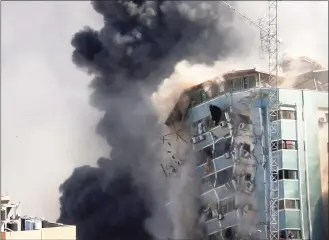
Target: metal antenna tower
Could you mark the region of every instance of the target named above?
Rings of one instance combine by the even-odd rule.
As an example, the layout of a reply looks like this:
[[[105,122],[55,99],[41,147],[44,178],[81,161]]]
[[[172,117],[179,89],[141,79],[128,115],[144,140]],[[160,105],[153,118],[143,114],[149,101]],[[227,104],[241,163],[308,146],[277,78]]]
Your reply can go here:
[[[264,19],[260,19],[260,25],[267,26],[267,31],[261,33],[261,48],[267,52],[268,56],[269,77],[268,82],[272,88],[269,94],[269,100],[268,107],[270,120],[278,120],[278,112],[279,106],[278,95],[278,47],[277,24],[278,20],[277,15],[278,8],[277,5],[277,1],[268,1],[268,16]],[[279,227],[278,204],[279,195],[278,180],[278,163],[277,156],[271,152],[278,150],[277,137],[278,139],[278,128],[277,121],[269,123],[269,128],[268,141],[270,144],[268,151],[268,163],[270,175],[269,190],[269,206],[267,212],[269,220],[268,223],[268,240],[279,240]]]
[[[222,2],[246,20],[249,24],[257,27],[260,29],[261,51],[268,53],[268,64],[269,76],[268,83],[272,88],[269,94],[269,100],[268,107],[270,119],[274,120],[278,120],[278,111],[279,107],[278,94],[278,36],[278,20],[277,16],[278,10],[277,1],[268,1],[268,12],[266,17],[260,20],[258,24],[237,10],[227,2]],[[278,137],[278,126],[276,121],[269,124],[268,142],[270,143],[267,159],[270,175],[268,207],[267,212],[269,220],[268,223],[268,234],[267,239],[272,240],[279,240],[279,225],[278,202],[279,198],[278,169],[278,163],[277,156],[271,152],[278,150],[278,145],[276,141]]]

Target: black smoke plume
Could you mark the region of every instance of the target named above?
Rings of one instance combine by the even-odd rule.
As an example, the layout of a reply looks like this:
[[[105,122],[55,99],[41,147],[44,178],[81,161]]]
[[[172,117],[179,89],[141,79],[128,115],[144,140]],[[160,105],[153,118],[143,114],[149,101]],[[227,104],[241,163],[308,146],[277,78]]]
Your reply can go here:
[[[98,125],[97,132],[105,138],[112,149],[109,159],[102,158],[98,160],[97,167],[84,166],[74,170],[72,174],[60,187],[61,196],[60,201],[60,215],[58,222],[77,225],[77,236],[79,240],[145,240],[154,238],[144,222],[154,216],[152,210],[157,203],[158,196],[166,190],[155,191],[157,178],[153,176],[161,157],[161,142],[157,143],[162,129],[157,123],[157,118],[148,97],[164,78],[170,76],[177,61],[185,59],[192,63],[204,63],[211,64],[213,61],[227,57],[240,50],[237,31],[229,25],[233,19],[230,11],[219,2],[190,1],[186,2],[172,1],[92,1],[92,7],[104,18],[104,26],[99,32],[88,27],[76,33],[71,43],[74,48],[72,60],[79,67],[85,69],[94,77],[91,83],[92,93],[91,104],[106,113]]]

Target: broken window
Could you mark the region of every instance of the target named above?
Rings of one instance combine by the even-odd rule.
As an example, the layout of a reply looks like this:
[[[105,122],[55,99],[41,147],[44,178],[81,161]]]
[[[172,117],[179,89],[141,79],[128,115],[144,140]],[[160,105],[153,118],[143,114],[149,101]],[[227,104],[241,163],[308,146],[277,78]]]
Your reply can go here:
[[[216,126],[218,125],[222,118],[223,113],[221,109],[221,108],[218,107],[214,105],[210,105],[209,108],[209,110],[211,114],[212,121],[214,121]]]
[[[205,101],[209,100],[208,99],[206,92],[202,89],[202,90],[195,91],[195,90],[188,93],[188,97],[189,95],[191,102],[190,100],[191,107],[193,107],[202,103]]]
[[[226,239],[234,239],[235,235],[235,229],[232,227],[230,227],[226,229],[222,232],[224,232],[223,235],[225,238]]]
[[[219,211],[222,215],[224,215],[233,211],[236,209],[235,201],[235,197],[233,196],[228,198],[227,198],[220,201],[219,201],[218,205]]]
[[[208,158],[213,158],[213,149],[212,148],[214,147],[211,146],[207,146],[209,147],[204,148],[202,151],[205,157]]]
[[[284,201],[285,203],[284,208],[281,209],[300,209],[300,200],[296,199],[285,199]]]
[[[246,154],[251,152],[251,149],[250,144],[244,143],[243,142],[242,149],[242,154],[245,155],[246,155]]]
[[[251,174],[247,173],[245,176],[245,181],[251,181]]]
[[[201,183],[201,189],[203,193],[208,191],[214,188],[215,180],[216,180],[215,178],[215,174],[212,174],[206,177],[202,178]]]
[[[296,170],[286,170],[282,169],[280,170],[279,171],[279,180],[283,180],[285,179],[290,180],[294,180],[298,179],[298,171]]]
[[[302,239],[302,237],[301,230],[296,230],[288,229],[284,229],[286,230],[281,230],[280,233],[280,238],[285,239]]]
[[[233,80],[232,79],[230,80],[226,80],[224,83],[224,90],[228,92],[234,91],[233,90]]]
[[[243,82],[242,78],[238,77],[240,78],[236,78],[232,80],[233,82],[233,89],[234,91],[238,91],[242,89],[242,80]]]
[[[206,132],[207,130],[206,125],[206,121],[207,119],[205,118],[200,120],[199,120],[191,124],[190,131],[191,136],[194,137],[192,136],[197,136],[202,134]]]
[[[251,88],[256,87],[256,77],[257,76],[253,75],[248,77],[249,79],[249,84],[248,88]]]
[[[296,111],[292,110],[279,110],[278,109],[277,114],[273,115],[275,116],[270,116],[270,121],[273,121],[283,119],[292,120],[296,120]]]
[[[293,140],[279,140],[278,143],[278,150],[285,149],[296,150],[297,148],[297,142]]]
[[[218,84],[210,83],[208,85],[207,83],[204,87],[206,94],[207,92],[208,99],[213,98],[219,95],[219,86]]]
[[[297,141],[293,140],[280,140],[276,141],[272,141],[271,143],[271,147],[272,151],[280,150],[284,149],[297,150]]]
[[[231,167],[226,169],[225,169],[221,171],[217,172],[217,178],[216,187],[218,187],[225,184],[232,179],[233,175],[233,168]]]
[[[211,220],[213,217],[212,210],[210,204],[209,204],[204,211],[205,217],[206,218],[205,221]]]
[[[216,158],[222,156],[230,150],[231,146],[231,138],[226,138],[228,139],[223,139],[217,142],[215,145],[214,158]]]
[[[209,175],[210,173],[214,172],[214,167],[212,162],[210,158],[209,157],[204,166],[204,173],[205,175]]]
[[[201,103],[207,101],[209,99],[206,92],[204,90],[200,90],[199,92],[201,99]]]
[[[243,77],[242,83],[243,87],[243,89],[248,89],[249,87],[249,78],[247,77]]]

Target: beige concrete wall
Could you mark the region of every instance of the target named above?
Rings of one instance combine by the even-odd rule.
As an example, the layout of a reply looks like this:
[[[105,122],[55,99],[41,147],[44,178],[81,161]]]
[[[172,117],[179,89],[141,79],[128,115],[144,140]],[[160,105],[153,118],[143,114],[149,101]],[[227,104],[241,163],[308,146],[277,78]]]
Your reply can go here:
[[[46,228],[39,230],[26,231],[10,232],[3,233],[2,236],[1,240],[5,240],[3,239],[10,240],[55,240],[53,239],[60,240],[75,240],[76,238],[76,227],[74,226],[61,226],[63,227]]]
[[[39,230],[34,230],[30,231],[26,231],[10,232],[6,232],[5,235],[6,236],[5,239],[8,240],[37,240],[41,239],[41,231]]]
[[[42,240],[51,240],[55,239],[62,240],[75,240],[76,238],[76,227],[74,226],[65,226],[61,227],[47,228],[41,230],[41,232]]]
[[[320,161],[321,169],[321,179],[322,197],[324,212],[325,226],[328,226],[329,221],[328,220],[328,167],[328,145],[327,147],[328,141],[328,123],[323,123],[325,124],[319,124],[319,134],[318,132],[319,142]],[[325,113],[328,113],[328,109],[319,109],[318,112],[318,118],[322,117],[326,120]],[[328,228],[326,228],[326,237],[323,239],[329,239],[328,230]]]

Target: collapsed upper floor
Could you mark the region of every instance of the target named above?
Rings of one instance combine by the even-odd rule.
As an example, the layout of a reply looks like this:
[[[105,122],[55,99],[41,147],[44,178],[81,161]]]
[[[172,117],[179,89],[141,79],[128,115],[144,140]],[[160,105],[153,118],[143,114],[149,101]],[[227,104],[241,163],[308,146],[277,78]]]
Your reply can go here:
[[[217,97],[229,93],[233,93],[255,88],[272,88],[274,85],[279,87],[287,79],[283,76],[278,76],[277,84],[274,84],[276,78],[271,74],[253,68],[251,69],[239,70],[226,73],[219,77],[209,80],[185,90],[180,96],[173,109],[170,113],[165,123],[169,125],[173,122],[182,121],[187,116],[188,110]],[[292,85],[294,89],[314,90],[317,91],[328,92],[328,70],[322,70],[314,70],[301,74],[294,78],[294,82]]]

